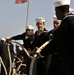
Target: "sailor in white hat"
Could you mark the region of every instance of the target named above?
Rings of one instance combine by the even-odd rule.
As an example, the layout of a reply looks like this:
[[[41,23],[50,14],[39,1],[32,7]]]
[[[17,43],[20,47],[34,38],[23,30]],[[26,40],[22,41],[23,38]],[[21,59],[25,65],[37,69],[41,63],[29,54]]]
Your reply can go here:
[[[69,9],[71,1],[72,0],[59,0],[61,1],[54,2],[55,10],[56,10],[56,14],[57,18],[61,20],[68,14],[69,14]]]
[[[7,40],[5,38],[1,38],[0,40],[4,42]]]
[[[45,22],[45,19],[42,17],[38,17],[34,20],[37,22]]]
[[[34,29],[34,26],[30,25],[28,25],[27,24],[26,29]]]
[[[30,54],[31,52],[31,50],[30,50],[32,42],[34,41],[34,27],[32,25],[28,25],[24,28],[27,30],[23,33],[15,36],[10,37],[10,40],[22,40],[23,42],[23,46],[27,49]],[[28,57],[24,52],[23,50],[22,55],[24,58],[24,62],[27,66],[26,71],[27,75],[28,75],[29,71],[30,59],[29,61]],[[25,74],[25,71],[22,72]],[[24,70],[25,70],[25,69],[24,68]]]
[[[56,36],[57,46],[60,53],[58,54],[62,54],[60,56],[62,60],[60,63],[59,67],[58,68],[58,72],[57,70],[58,74],[56,75],[74,75],[74,61],[73,63],[74,57],[74,44],[73,46],[74,40],[74,15],[70,14],[69,12],[70,4],[71,0],[61,0],[59,1],[58,1],[54,3],[55,7],[56,15],[58,19],[62,20],[61,24],[57,31],[57,35],[56,33],[57,37]]]
[[[59,0],[56,2],[54,2],[55,7],[58,7],[66,5],[70,5],[71,0]]]
[[[61,24],[61,20],[58,20],[56,16],[55,14],[53,17],[53,26],[55,31],[60,25]]]
[[[31,39],[32,38],[34,37],[34,26],[31,25],[28,25],[25,27],[26,28],[26,31],[24,33],[11,37],[10,40],[23,40],[23,43],[25,48],[28,49],[29,46],[31,46],[29,45],[33,41],[33,39]],[[31,39],[31,40],[28,41],[28,39]],[[25,41],[26,41],[26,42]],[[27,41],[28,41],[28,42]]]
[[[42,17],[37,17],[35,20],[36,22],[37,31],[35,32],[35,38],[33,44],[32,44],[32,49],[34,49],[37,50],[44,43],[47,41],[47,34],[48,34],[48,31],[46,30],[46,28],[45,28],[45,18]],[[48,50],[45,48],[41,51],[41,54],[39,53],[40,58],[38,58],[34,69],[34,75],[46,75],[47,74],[47,70],[48,70],[49,62],[48,60],[50,59],[48,54],[47,54],[48,52],[46,52]],[[44,63],[45,61],[46,63]],[[36,66],[38,66],[36,67]],[[41,55],[42,54],[42,55]],[[47,57],[48,57],[48,58]]]
[[[58,75],[56,73],[57,72],[57,68],[59,64],[58,65],[59,61],[58,62],[56,56],[59,56],[57,55],[59,53],[56,50],[58,50],[55,47],[52,48],[53,53],[54,52],[53,50],[55,49],[56,52],[54,53],[54,55],[52,55],[52,60],[53,62],[51,62],[51,65],[49,66],[48,73],[47,75]],[[53,15],[53,29],[49,31],[49,33],[48,33],[48,37],[51,37],[49,39],[52,38],[53,39],[56,33],[56,32],[60,26],[61,23],[61,20],[59,20],[57,18],[56,15]],[[49,46],[49,50],[51,50],[50,48],[50,46],[52,47],[50,42],[48,46]],[[56,42],[53,42],[53,45],[56,45],[57,43]],[[53,48],[54,48],[54,49]],[[51,66],[51,67],[50,67]]]
[[[38,33],[41,34],[41,33],[46,31],[45,26],[45,19],[42,17],[38,17],[34,20],[36,21],[36,25],[38,30]]]
[[[6,44],[6,42],[5,38],[0,38],[0,56],[2,59],[3,63],[6,68],[7,72],[9,72],[9,58],[7,49]],[[0,68],[1,68],[0,75],[5,75],[6,74],[3,66],[1,65]],[[0,63],[1,64],[1,61]]]
[[[34,33],[34,26],[30,25],[27,25],[26,28],[26,35],[29,36],[33,35]]]
[[[61,20],[58,20],[56,16],[57,15],[53,15],[53,29],[49,31],[48,35],[49,33],[49,36],[55,36],[53,35],[55,30],[57,30],[61,23]]]

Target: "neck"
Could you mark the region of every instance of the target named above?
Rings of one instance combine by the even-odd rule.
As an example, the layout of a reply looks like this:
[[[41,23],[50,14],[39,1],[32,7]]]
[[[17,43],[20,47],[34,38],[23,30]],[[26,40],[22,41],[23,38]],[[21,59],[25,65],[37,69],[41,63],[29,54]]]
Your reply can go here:
[[[40,32],[38,33],[41,33],[45,30],[43,29],[38,31]]]
[[[65,11],[64,16],[66,16],[70,13],[66,12]]]

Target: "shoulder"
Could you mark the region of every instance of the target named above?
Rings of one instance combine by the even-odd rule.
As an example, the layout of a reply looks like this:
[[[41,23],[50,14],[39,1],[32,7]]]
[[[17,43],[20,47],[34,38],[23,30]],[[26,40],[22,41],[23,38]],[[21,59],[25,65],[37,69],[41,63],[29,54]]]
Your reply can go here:
[[[43,33],[46,34],[48,33],[48,30],[44,28],[44,29]]]
[[[72,14],[68,15],[62,20],[72,20],[73,19],[74,21],[74,15]]]
[[[20,35],[24,35],[25,37],[26,33],[26,32],[25,32]]]
[[[67,16],[63,19],[61,24],[64,24],[65,26],[69,26],[73,25],[74,27],[74,15],[69,15]]]
[[[26,32],[21,33],[24,34],[26,34]]]
[[[53,29],[49,31],[48,34],[50,34],[54,32],[54,29]]]

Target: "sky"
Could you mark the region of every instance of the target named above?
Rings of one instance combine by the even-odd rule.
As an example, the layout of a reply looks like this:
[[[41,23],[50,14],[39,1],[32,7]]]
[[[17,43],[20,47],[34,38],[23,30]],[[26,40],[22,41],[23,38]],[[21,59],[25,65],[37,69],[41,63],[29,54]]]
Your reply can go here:
[[[0,3],[0,38],[12,37],[12,36],[20,34],[24,32],[25,30],[26,22],[27,8],[27,2],[22,4],[15,4],[15,0],[1,0]],[[45,20],[45,27],[47,30],[51,30],[53,27],[53,16],[55,13],[55,11],[54,2],[58,0],[30,0],[29,8],[28,21],[28,25],[33,25],[34,27],[34,31],[35,31],[37,30],[35,22],[35,18],[40,17],[41,17],[45,18],[46,22]],[[73,8],[74,8],[74,0],[72,0],[71,3],[70,7]]]

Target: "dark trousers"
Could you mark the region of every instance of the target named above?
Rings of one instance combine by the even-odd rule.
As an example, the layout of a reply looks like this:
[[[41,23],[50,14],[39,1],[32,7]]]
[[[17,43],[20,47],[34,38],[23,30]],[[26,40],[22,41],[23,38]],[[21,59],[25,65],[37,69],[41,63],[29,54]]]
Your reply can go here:
[[[69,63],[67,64],[62,61],[59,65],[57,72],[57,75],[74,75],[74,63]]]
[[[48,71],[48,69],[51,63],[51,59],[52,55],[51,54],[47,57],[37,59],[35,65],[36,66],[35,69],[36,67],[35,71],[37,73],[33,75],[47,75]]]

